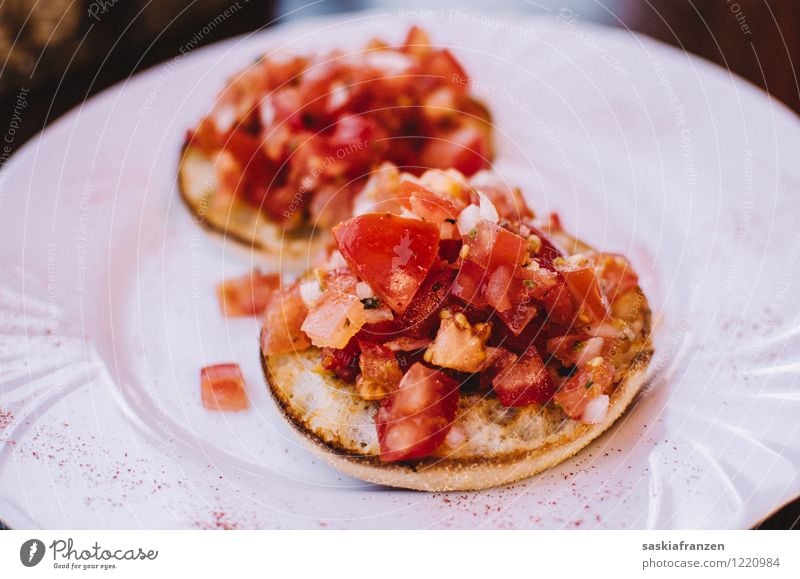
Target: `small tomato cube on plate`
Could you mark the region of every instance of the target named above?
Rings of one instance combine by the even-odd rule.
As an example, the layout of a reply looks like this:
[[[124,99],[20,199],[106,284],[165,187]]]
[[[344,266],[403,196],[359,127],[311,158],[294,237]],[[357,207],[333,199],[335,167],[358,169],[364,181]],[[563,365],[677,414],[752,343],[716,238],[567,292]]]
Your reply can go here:
[[[226,280],[217,286],[217,294],[222,312],[227,317],[257,316],[263,313],[274,290],[280,286],[280,277],[276,274],[264,274],[254,271],[239,277]]]
[[[235,411],[240,411],[248,409],[250,404],[245,389],[245,381],[238,364],[228,363],[208,366],[201,369],[201,396],[204,407],[210,410]]]

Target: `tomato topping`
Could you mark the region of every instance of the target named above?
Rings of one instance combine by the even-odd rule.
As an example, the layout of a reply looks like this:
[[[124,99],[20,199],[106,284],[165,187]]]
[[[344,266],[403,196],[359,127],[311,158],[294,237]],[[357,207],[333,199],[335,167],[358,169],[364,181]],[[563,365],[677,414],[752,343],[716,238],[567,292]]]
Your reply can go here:
[[[488,281],[488,274],[484,269],[471,261],[461,261],[459,270],[452,286],[452,291],[453,295],[470,305],[479,308],[486,307],[487,302],[484,296],[484,291],[485,285]]]
[[[516,234],[498,225],[485,220],[479,220],[473,232],[466,236],[464,241],[469,250],[465,258],[489,270],[500,265],[520,266],[529,260],[529,245],[527,240]]]
[[[439,229],[434,225],[420,220],[401,217],[390,214],[367,214],[355,217],[335,227],[333,231],[339,250],[352,270],[378,294],[396,312],[403,313],[409,305],[438,255]]]
[[[233,411],[241,411],[249,408],[250,402],[245,390],[245,382],[238,364],[230,363],[209,366],[201,369],[201,397],[204,407],[210,410]]]
[[[272,293],[280,286],[280,277],[276,274],[262,274],[257,270],[240,277],[226,280],[217,286],[217,294],[221,310],[226,317],[250,316],[259,315],[263,313],[267,306]]]
[[[601,358],[594,358],[567,381],[561,387],[554,397],[554,401],[564,412],[570,418],[579,419],[582,415],[588,401],[608,393],[613,382],[615,374],[614,366],[609,362]]]
[[[502,347],[491,347],[486,349],[488,350],[488,355],[480,374],[479,382],[482,389],[487,390],[491,389],[494,379],[504,370],[517,361],[518,356],[507,349]]]
[[[356,390],[361,397],[367,400],[380,400],[397,388],[403,376],[399,363],[393,351],[383,345],[360,341],[359,345],[361,352],[359,366],[361,373],[356,382]]]
[[[458,170],[466,175],[470,175],[489,166],[490,151],[484,133],[475,127],[464,127],[428,140],[421,153],[420,164],[424,167],[428,168],[447,169],[452,168]]]
[[[363,305],[357,296],[327,289],[314,303],[302,324],[302,330],[316,347],[344,348],[361,327],[359,315],[363,310]]]
[[[404,375],[397,390],[384,399],[376,415],[376,425],[380,447],[380,457],[382,461],[389,462],[416,459],[430,455],[441,445],[454,421],[459,399],[458,382],[440,371],[428,367],[420,363],[415,363]]]
[[[618,296],[638,287],[638,276],[627,259],[622,255],[610,253],[599,253],[588,257],[595,265],[597,273],[602,281],[604,293],[610,303],[614,302]]]
[[[355,381],[359,371],[359,362],[360,350],[357,340],[353,339],[343,348],[338,349],[327,347],[322,349],[321,366],[325,369],[332,372],[340,379],[346,382],[351,383]]]
[[[473,326],[462,312],[454,313],[449,310],[442,310],[441,315],[441,323],[433,343],[428,348],[425,353],[424,360],[437,366],[463,372],[471,373],[479,371],[483,366],[487,358],[487,350],[485,346],[491,332],[491,323],[478,323]]]
[[[530,345],[514,363],[509,365],[493,380],[492,385],[501,403],[505,406],[511,407],[526,406],[532,404],[545,404],[550,400],[555,392],[555,388],[546,369],[545,365],[535,346]]]
[[[312,344],[301,328],[308,312],[299,290],[299,283],[295,283],[288,287],[276,290],[270,299],[265,314],[261,338],[261,347],[264,355],[295,352],[309,348]]]
[[[600,337],[593,337],[577,334],[575,335],[567,335],[549,339],[547,342],[547,351],[552,354],[565,366],[582,365],[602,354],[604,345],[604,340]]]
[[[408,181],[402,181],[400,188],[400,196],[408,198],[411,210],[414,214],[424,220],[440,226],[449,220],[453,222],[457,219],[462,208],[456,205],[455,201],[434,193],[419,184]]]
[[[588,314],[589,320],[602,321],[609,313],[607,300],[601,292],[595,271],[592,265],[587,259],[574,256],[562,263],[556,262],[556,267],[565,279],[566,285],[576,302],[580,305],[582,313]]]
[[[423,29],[416,25],[412,25],[403,44],[404,52],[418,56],[427,56],[432,50],[429,37],[427,33]]]
[[[407,329],[417,335],[427,335],[434,329],[434,325],[439,321],[437,313],[448,300],[456,272],[450,268],[437,265],[432,268],[419,290],[414,297],[404,313],[397,321],[400,328]]]

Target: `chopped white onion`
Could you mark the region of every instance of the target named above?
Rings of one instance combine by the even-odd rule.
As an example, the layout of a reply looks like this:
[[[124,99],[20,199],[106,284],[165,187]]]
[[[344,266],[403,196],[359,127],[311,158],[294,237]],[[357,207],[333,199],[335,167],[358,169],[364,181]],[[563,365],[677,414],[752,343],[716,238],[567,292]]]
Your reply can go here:
[[[602,337],[594,337],[587,340],[581,345],[578,356],[576,358],[575,365],[581,367],[594,358],[601,355],[604,342]]]
[[[314,280],[301,283],[299,289],[302,299],[306,306],[310,306],[320,298],[322,292],[321,292],[318,281]]]
[[[499,215],[496,208],[490,199],[483,192],[478,192],[480,203],[479,209],[481,218],[496,224],[499,222]]]
[[[219,132],[227,132],[235,123],[237,119],[237,112],[235,107],[230,104],[226,104],[215,108],[212,113],[213,122],[216,128]]]
[[[336,83],[333,88],[328,97],[327,108],[330,111],[335,111],[347,104],[349,97],[348,89],[341,83]]]
[[[362,281],[357,283],[355,290],[358,298],[363,300],[374,296],[374,292],[369,285]]]
[[[580,420],[587,424],[597,424],[603,422],[607,415],[609,404],[609,395],[602,395],[587,402]]]
[[[263,127],[271,127],[275,118],[276,112],[270,96],[266,96],[259,104],[259,114],[262,126]]]
[[[334,250],[329,257],[326,269],[335,269],[343,267],[349,267],[346,261],[342,255],[338,250]]]
[[[466,441],[466,435],[462,427],[458,425],[453,425],[450,429],[445,439],[445,444],[452,449],[456,449],[463,445]]]
[[[469,235],[472,230],[476,228],[477,224],[481,217],[479,208],[477,205],[471,204],[461,211],[458,217],[457,222],[459,233],[463,236]]]

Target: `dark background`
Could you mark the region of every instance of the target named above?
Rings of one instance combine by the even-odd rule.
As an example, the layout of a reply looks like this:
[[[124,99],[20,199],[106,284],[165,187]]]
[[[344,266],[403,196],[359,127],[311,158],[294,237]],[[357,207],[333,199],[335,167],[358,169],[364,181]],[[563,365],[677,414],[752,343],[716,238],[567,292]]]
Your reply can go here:
[[[436,8],[437,2],[361,0],[279,1],[239,0],[53,0],[33,3],[29,0],[5,0],[0,3],[0,126],[10,125],[17,96],[25,90],[27,104],[11,145],[16,149],[65,112],[96,93],[141,70],[173,57],[205,26],[236,4],[235,15],[225,19],[200,41],[202,45],[279,23],[313,15],[365,9]],[[753,82],[800,113],[800,85],[797,72],[800,59],[800,0],[550,0],[494,2],[487,0],[465,0],[452,7],[489,12],[501,6],[506,10],[556,15],[561,8],[569,8],[584,21],[632,29],[710,60]],[[800,498],[760,524],[763,529],[800,529]]]

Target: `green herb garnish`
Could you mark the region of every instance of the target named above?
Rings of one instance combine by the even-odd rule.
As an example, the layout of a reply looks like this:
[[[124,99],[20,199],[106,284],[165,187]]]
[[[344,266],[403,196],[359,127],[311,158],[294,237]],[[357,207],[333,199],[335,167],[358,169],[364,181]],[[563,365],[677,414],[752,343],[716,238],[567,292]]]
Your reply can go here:
[[[594,383],[592,379],[589,379],[585,387],[588,390]]]

